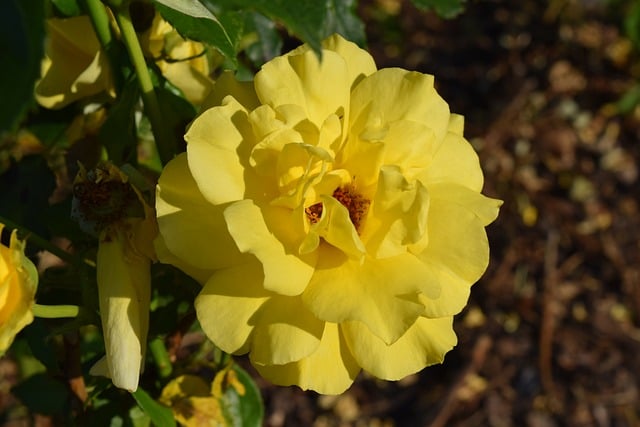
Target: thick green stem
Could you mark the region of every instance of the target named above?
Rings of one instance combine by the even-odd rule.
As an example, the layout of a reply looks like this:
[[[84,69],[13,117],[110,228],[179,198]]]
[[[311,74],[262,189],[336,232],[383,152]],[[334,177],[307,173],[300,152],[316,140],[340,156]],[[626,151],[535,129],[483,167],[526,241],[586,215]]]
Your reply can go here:
[[[152,130],[156,144],[161,160],[165,165],[173,156],[174,152],[173,148],[172,133],[167,131],[160,107],[140,44],[132,22],[130,16],[128,2],[125,2],[116,12],[116,20],[119,27],[131,61],[134,67],[137,76],[141,91],[146,114],[151,124]]]
[[[72,305],[46,305],[34,304],[32,309],[35,317],[46,318],[74,318],[78,316],[80,310],[78,306]]]
[[[159,374],[160,378],[167,378],[171,375],[172,371],[172,364],[163,339],[159,337],[155,337],[149,344],[149,348],[153,358]]]

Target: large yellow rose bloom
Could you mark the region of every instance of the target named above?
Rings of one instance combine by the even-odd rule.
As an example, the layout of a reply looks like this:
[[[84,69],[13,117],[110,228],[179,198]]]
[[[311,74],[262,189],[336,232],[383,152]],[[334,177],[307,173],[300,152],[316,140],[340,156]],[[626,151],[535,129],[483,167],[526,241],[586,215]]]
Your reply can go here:
[[[193,121],[186,135],[187,151],[168,164],[157,186],[157,211],[161,240],[156,242],[161,260],[174,264],[204,283],[196,302],[197,315],[205,332],[224,352],[246,354],[260,373],[275,383],[336,395],[348,388],[361,368],[382,379],[396,380],[443,360],[444,354],[457,344],[451,318],[465,306],[471,286],[486,270],[490,252],[484,227],[496,218],[500,202],[481,195],[483,177],[476,153],[463,136],[463,117],[450,114],[447,103],[435,92],[432,76],[397,68],[377,70],[371,55],[335,34],[323,43],[322,60],[306,45],[265,64],[252,83],[240,83],[225,74],[214,87],[208,109]]]
[[[38,274],[34,264],[24,255],[25,242],[18,239],[15,229],[11,234],[9,246],[0,245],[0,355],[4,353],[12,343],[17,333],[34,320],[32,310],[38,282]],[[5,226],[0,223],[0,234]]]

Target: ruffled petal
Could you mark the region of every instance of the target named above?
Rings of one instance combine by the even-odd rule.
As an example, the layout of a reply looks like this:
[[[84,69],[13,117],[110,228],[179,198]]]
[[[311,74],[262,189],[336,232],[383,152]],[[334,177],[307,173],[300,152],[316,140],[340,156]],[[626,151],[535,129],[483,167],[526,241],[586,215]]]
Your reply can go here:
[[[302,230],[297,231],[292,225],[296,223],[292,218],[292,214],[290,210],[277,207],[259,207],[250,200],[243,200],[232,204],[224,210],[224,215],[230,233],[234,239],[240,251],[250,253],[256,256],[263,265],[264,273],[264,288],[283,295],[298,295],[305,289],[313,273],[317,255],[313,253],[298,256],[298,248],[296,244],[302,234]]]
[[[359,372],[360,368],[353,358],[337,325],[330,323],[326,323],[319,347],[309,356],[296,362],[280,365],[267,365],[253,364],[258,372],[264,377],[276,384],[285,386],[296,385],[305,390],[310,389],[323,394],[340,394],[350,387]]]
[[[504,203],[500,200],[490,198],[468,188],[455,183],[447,182],[429,184],[428,188],[429,192],[434,199],[457,205],[461,207],[469,210],[477,216],[485,226],[493,222],[498,217],[499,207]]]
[[[454,203],[433,198],[428,218],[429,243],[426,249],[416,255],[425,264],[424,284],[429,286],[436,285],[440,286],[442,292],[434,297],[430,296],[421,299],[425,307],[425,317],[435,317],[456,314],[466,305],[470,286],[475,283],[484,272],[488,264],[489,258],[489,247],[483,221],[471,210]]]
[[[359,322],[348,322],[341,325],[347,343],[359,365],[366,371],[379,378],[389,380],[398,380],[408,375],[415,373],[432,364],[441,363],[444,359],[444,355],[456,345],[457,339],[452,326],[452,317],[433,319],[419,317],[406,333],[390,346],[370,332],[366,326]]]
[[[214,204],[221,204],[244,199],[247,185],[246,175],[251,173],[246,164],[250,151],[254,144],[246,110],[232,97],[226,97],[223,105],[206,110],[193,122],[185,135],[185,139],[188,143],[187,148],[189,167],[198,187],[205,198]]]
[[[160,178],[156,190],[156,208],[159,230],[169,251],[184,262],[198,269],[209,270],[231,266],[239,262],[241,255],[229,233],[223,215],[223,206],[215,206],[204,198],[190,172],[187,160],[187,155],[183,153],[179,155],[166,165]]]
[[[158,234],[154,240],[153,243],[154,250],[159,262],[166,264],[170,264],[176,267],[197,281],[203,286],[211,276],[215,270],[197,268],[170,252],[166,245],[165,241],[161,234]]]
[[[357,320],[366,324],[373,333],[388,343],[392,343],[405,333],[423,311],[423,306],[419,303],[417,294],[424,285],[424,264],[415,257],[409,254],[378,260],[366,257],[362,263],[348,259],[342,252],[328,245],[324,244],[319,247],[319,256],[316,271],[302,297],[307,307],[319,318],[326,321],[338,323],[350,320]],[[440,289],[433,288],[429,295],[436,297]]]
[[[369,254],[376,258],[385,258],[406,253],[408,245],[418,248],[424,248],[428,243],[427,220],[430,200],[428,191],[418,180],[410,184],[404,177],[397,166],[385,166],[381,168],[377,191],[364,228],[362,238]]]
[[[343,116],[348,109],[351,78],[344,58],[332,51],[324,51],[321,63],[314,51],[307,50],[302,52],[278,57],[265,64],[255,77],[255,89],[262,103],[270,105],[274,108],[283,105],[292,104],[304,107],[308,118],[319,128],[328,116],[335,114]]]
[[[319,320],[308,310],[304,306],[299,297],[273,297],[262,306],[257,316],[250,357],[253,363],[264,365],[276,364],[281,365],[300,360],[308,356],[317,350],[324,330],[325,322]]]
[[[417,177],[426,185],[432,183],[443,182],[457,184],[467,187],[476,192],[480,192],[483,186],[484,179],[480,165],[478,156],[469,142],[460,134],[449,132],[435,154],[432,163]]]
[[[353,88],[363,78],[376,72],[377,68],[374,59],[367,51],[362,49],[354,43],[347,40],[338,34],[334,34],[323,41],[322,45],[324,49],[335,52],[345,60],[349,77],[348,79],[351,83],[350,88]]]
[[[247,263],[217,271],[207,282],[195,300],[195,309],[202,328],[206,334],[219,348],[228,353],[237,354],[244,354],[250,350],[251,342],[251,336],[255,326],[255,314],[272,294],[264,289],[262,285],[264,277],[260,263],[256,259],[248,258]]]
[[[397,68],[386,68],[378,71],[362,80],[354,89],[351,97],[350,128],[350,137],[354,138],[368,129],[383,129],[396,121],[403,120],[421,123],[433,132],[433,139],[430,143],[438,145],[447,132],[450,113],[448,105],[435,91],[433,76],[404,70]]]
[[[238,81],[232,71],[225,71],[215,80],[215,84],[207,96],[203,101],[201,107],[202,112],[212,107],[221,106],[225,97],[230,95],[238,101],[246,110],[250,111],[258,107],[259,102],[253,86],[253,82]]]

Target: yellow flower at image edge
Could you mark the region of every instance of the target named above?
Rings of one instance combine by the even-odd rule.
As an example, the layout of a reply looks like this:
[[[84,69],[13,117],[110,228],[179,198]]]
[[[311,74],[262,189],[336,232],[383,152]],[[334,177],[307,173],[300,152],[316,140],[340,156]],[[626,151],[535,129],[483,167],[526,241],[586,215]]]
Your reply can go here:
[[[33,321],[32,309],[38,282],[38,274],[34,265],[24,254],[25,242],[18,239],[15,229],[11,234],[9,246],[0,245],[0,354],[4,354],[12,343],[17,333]],[[0,223],[0,234],[5,226]]]
[[[485,227],[497,217],[500,201],[482,196],[483,177],[477,155],[463,136],[463,118],[450,112],[447,103],[436,93],[432,76],[397,68],[377,70],[371,55],[336,34],[323,42],[322,60],[306,45],[264,64],[252,83],[240,83],[227,73],[218,80],[206,105],[212,106],[195,119],[186,134],[187,150],[167,165],[158,183],[156,205],[160,235],[155,244],[161,261],[172,263],[200,281],[204,287],[195,301],[198,318],[208,337],[224,351],[235,354],[247,353],[259,373],[276,384],[297,386],[327,394],[339,394],[349,387],[361,369],[381,379],[397,380],[440,361],[457,342],[452,326],[453,317],[466,305],[471,286],[485,271],[490,256]]]

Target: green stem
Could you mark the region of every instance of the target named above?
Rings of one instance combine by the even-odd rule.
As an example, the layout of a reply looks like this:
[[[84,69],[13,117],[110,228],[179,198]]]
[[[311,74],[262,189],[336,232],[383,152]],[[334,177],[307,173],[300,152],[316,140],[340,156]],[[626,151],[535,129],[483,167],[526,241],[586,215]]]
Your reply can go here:
[[[54,245],[49,241],[43,238],[22,226],[17,224],[12,221],[0,216],[0,222],[9,228],[17,229],[22,236],[27,238],[31,242],[32,242],[37,246],[53,254],[59,258],[71,264],[74,264],[78,262],[76,258],[71,254]]]
[[[110,30],[109,17],[107,12],[104,6],[100,0],[85,0],[86,8],[101,46],[106,47],[112,42],[112,35]]]
[[[74,318],[78,316],[80,310],[78,306],[72,305],[46,305],[34,304],[32,309],[34,317],[47,318]]]
[[[163,339],[159,337],[155,337],[149,344],[149,348],[158,370],[158,373],[161,378],[167,378],[171,375],[172,371],[172,365],[166,348]]]
[[[109,65],[114,81],[116,89],[119,92],[122,86],[122,76],[119,71],[118,46],[112,35],[110,24],[110,18],[104,5],[100,0],[84,0],[85,9],[89,16],[98,39],[103,50],[106,54],[109,60]]]
[[[130,16],[128,2],[124,2],[116,12],[116,20],[120,29],[122,37],[127,49],[131,61],[134,67],[138,80],[146,113],[151,125],[158,152],[163,163],[166,164],[173,156],[174,151],[172,148],[174,144],[171,137],[172,134],[165,129],[165,125],[160,107],[146,62]]]

